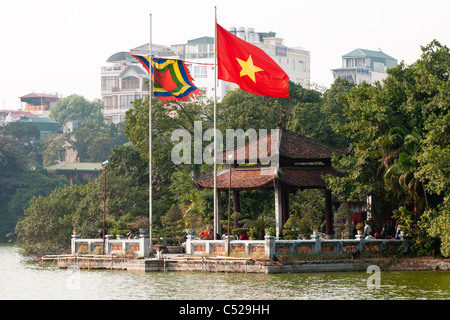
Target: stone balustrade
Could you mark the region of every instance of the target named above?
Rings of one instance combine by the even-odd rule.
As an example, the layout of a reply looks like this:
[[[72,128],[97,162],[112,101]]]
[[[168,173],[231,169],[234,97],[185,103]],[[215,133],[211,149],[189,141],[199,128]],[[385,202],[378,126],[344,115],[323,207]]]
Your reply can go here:
[[[277,240],[273,237],[267,235],[264,240],[229,240],[200,240],[188,234],[186,244],[186,253],[193,255],[228,255],[228,252],[236,254],[242,254],[250,256],[263,256],[268,258],[274,255],[287,254],[295,255],[305,253],[318,254],[318,253],[339,255],[356,253],[371,252],[395,252],[400,249],[404,251],[407,247],[407,242],[403,240],[389,239],[366,239],[362,236],[356,236],[356,239],[322,239],[317,235],[313,235],[311,240]]]
[[[112,237],[107,235],[105,238],[105,254],[124,254],[128,252],[133,252],[139,257],[149,257],[149,249],[150,245],[149,238],[142,236],[138,239],[112,239]],[[81,252],[89,252],[89,253],[97,251],[103,252],[103,239],[80,239],[80,235],[72,235],[71,245],[71,249],[72,255]]]

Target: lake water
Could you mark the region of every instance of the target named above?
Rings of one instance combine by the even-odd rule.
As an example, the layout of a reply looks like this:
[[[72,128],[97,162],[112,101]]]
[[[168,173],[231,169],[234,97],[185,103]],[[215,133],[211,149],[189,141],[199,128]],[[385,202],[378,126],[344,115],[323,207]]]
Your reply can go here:
[[[302,299],[309,300],[415,300],[419,299],[432,300],[450,300],[450,271],[393,272],[368,273],[364,272],[338,273],[280,274],[191,273],[174,272],[134,273],[123,271],[60,269],[56,266],[43,268],[36,264],[24,261],[17,248],[10,246],[0,245],[0,300],[7,300],[75,300],[111,299],[126,300],[130,299],[137,300],[298,300]]]

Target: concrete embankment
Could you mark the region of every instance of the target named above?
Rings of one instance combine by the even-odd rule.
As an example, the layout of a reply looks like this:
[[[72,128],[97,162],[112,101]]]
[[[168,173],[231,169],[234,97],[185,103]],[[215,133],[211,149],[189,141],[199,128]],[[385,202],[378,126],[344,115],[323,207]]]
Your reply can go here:
[[[84,269],[128,270],[134,272],[217,272],[240,273],[297,273],[365,271],[371,265],[377,265],[381,270],[400,271],[439,270],[450,270],[450,259],[416,258],[376,258],[370,259],[360,258],[352,260],[339,259],[335,260],[324,260],[290,261],[281,263],[270,259],[264,259],[229,257],[194,257],[187,255],[172,255],[168,254],[161,259],[154,258],[136,259],[110,255],[106,256],[80,255],[47,256],[42,258],[42,263],[51,261],[61,268],[68,268],[74,266]]]

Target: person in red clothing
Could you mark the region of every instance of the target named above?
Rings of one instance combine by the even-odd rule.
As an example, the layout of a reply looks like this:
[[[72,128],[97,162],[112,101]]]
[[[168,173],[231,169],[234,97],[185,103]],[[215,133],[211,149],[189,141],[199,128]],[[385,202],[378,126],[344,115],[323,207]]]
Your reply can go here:
[[[210,240],[214,239],[213,238],[213,234],[211,229],[211,225],[210,227],[208,224],[207,229],[203,230],[200,235],[203,236],[203,239]]]

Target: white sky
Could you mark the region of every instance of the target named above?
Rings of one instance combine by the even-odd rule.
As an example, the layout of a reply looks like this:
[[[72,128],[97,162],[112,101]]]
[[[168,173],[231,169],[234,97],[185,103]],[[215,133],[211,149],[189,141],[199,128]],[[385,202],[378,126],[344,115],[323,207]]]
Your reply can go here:
[[[90,100],[100,97],[100,70],[110,56],[118,51],[126,51],[149,42],[150,29],[149,14],[153,17],[152,29],[153,43],[167,45],[184,43],[188,40],[204,36],[214,36],[214,6],[217,6],[218,23],[227,29],[233,26],[253,27],[256,32],[274,31],[285,40],[285,45],[292,47],[302,47],[311,52],[311,81],[328,88],[333,81],[330,69],[341,67],[341,56],[357,48],[382,51],[400,61],[411,64],[421,56],[420,48],[435,39],[450,47],[450,0],[378,0],[374,1],[356,0],[171,0],[164,1],[141,0],[1,0],[0,5],[0,60],[2,73],[0,77],[0,109],[16,109],[20,107],[19,97],[32,92],[58,93],[65,97],[74,93],[81,95]]]

